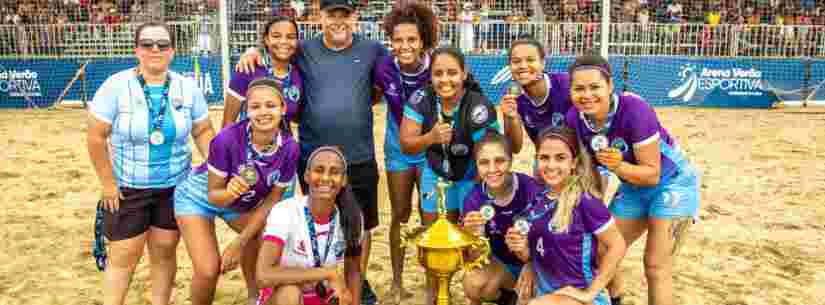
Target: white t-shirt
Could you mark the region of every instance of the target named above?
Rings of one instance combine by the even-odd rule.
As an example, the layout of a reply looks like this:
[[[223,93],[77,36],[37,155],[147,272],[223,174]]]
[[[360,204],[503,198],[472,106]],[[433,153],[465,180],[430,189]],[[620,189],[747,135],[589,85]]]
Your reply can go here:
[[[283,248],[280,262],[280,266],[314,268],[314,260],[311,241],[307,224],[305,209],[308,203],[308,196],[297,196],[277,203],[270,212],[263,235],[263,239],[280,244]],[[344,260],[346,244],[341,225],[340,213],[336,210],[335,219],[323,224],[313,221],[315,230],[319,256],[322,260],[322,266],[332,266]],[[331,230],[330,225],[332,221],[335,222],[334,234],[328,255],[324,257]]]

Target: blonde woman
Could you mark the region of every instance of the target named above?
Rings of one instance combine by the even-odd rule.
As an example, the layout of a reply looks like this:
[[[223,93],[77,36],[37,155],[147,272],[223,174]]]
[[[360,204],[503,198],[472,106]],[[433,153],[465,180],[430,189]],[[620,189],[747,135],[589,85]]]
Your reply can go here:
[[[626,251],[626,245],[609,211],[601,200],[597,180],[592,168],[592,162],[587,154],[579,154],[579,147],[575,131],[564,126],[543,131],[539,138],[537,156],[540,177],[548,188],[535,198],[527,215],[528,225],[523,227],[517,223],[507,232],[506,241],[509,249],[521,259],[528,263],[522,271],[517,286],[520,304],[562,304],[577,305],[582,304],[605,305],[611,304],[604,289],[614,274]]]

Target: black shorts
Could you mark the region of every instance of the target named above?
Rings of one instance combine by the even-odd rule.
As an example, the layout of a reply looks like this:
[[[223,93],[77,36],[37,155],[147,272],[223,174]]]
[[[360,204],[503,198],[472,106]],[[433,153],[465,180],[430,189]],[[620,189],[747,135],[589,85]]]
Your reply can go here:
[[[377,193],[379,178],[379,174],[376,161],[373,159],[360,163],[348,164],[348,179],[356,200],[362,210],[365,230],[370,231],[379,225],[379,221]],[[308,194],[306,182],[304,180],[304,172],[308,161],[302,158],[298,168],[298,174],[303,194]]]
[[[174,187],[158,189],[137,189],[121,187],[120,191],[123,197],[120,201],[119,208],[114,214],[104,208],[104,234],[109,240],[116,241],[132,238],[148,231],[150,226],[168,230],[179,230],[174,216],[173,201]]]

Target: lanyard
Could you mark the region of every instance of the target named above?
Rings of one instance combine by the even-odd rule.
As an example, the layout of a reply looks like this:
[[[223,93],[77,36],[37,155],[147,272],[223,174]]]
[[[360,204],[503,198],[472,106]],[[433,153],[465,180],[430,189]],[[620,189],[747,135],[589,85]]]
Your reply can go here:
[[[591,117],[584,114],[585,113],[580,112],[580,116],[584,121],[587,128],[593,132],[597,134],[605,135],[606,136],[613,122],[613,119],[617,112],[618,104],[618,98],[614,93],[611,97],[609,108],[610,109],[605,125],[597,130],[595,127],[596,123]]]
[[[275,146],[278,145],[278,141],[280,133],[275,134],[271,144],[266,145],[263,150],[263,154],[258,153],[254,148],[252,141],[252,135],[251,122],[249,122],[247,126],[247,146],[246,163],[253,163],[256,161],[263,161],[264,154],[270,153]]]
[[[170,76],[167,73],[167,76],[163,86],[162,92],[162,96],[160,100],[160,105],[158,113],[153,112],[151,105],[152,100],[150,94],[149,89],[143,76],[138,74],[137,78],[143,90],[150,117],[152,118],[152,130],[160,130],[163,124],[165,116],[166,109],[169,99],[169,91],[171,80]]]
[[[330,224],[323,258],[319,255],[319,250],[318,243],[315,230],[315,226],[313,218],[309,208],[305,205],[304,210],[313,254],[314,264],[315,267],[321,267],[322,263],[327,260],[328,256],[331,246],[334,241],[335,232],[336,214],[333,210],[329,224]]]
[[[292,74],[292,65],[290,64],[287,65],[287,72],[285,77],[281,78],[276,75],[275,70],[273,63],[274,60],[272,59],[271,54],[267,53],[264,57],[265,61],[264,60],[264,65],[266,66],[269,73],[274,79],[280,83],[281,87],[281,92],[284,96],[285,100],[289,94],[285,94],[292,84],[291,76]]]
[[[449,175],[451,171],[448,149],[449,143],[442,143],[441,146],[443,153],[442,170]],[[438,122],[445,122],[445,116],[442,109],[442,98],[435,93],[436,109],[438,116]],[[454,106],[453,113],[450,119],[450,125],[452,129],[455,129],[457,119],[458,112],[463,95],[458,98],[459,104]]]

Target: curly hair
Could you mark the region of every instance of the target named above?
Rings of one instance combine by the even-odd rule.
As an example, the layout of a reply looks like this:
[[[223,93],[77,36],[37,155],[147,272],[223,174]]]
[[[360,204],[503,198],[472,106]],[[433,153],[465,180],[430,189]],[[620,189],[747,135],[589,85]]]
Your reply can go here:
[[[400,24],[415,24],[423,42],[423,50],[426,51],[436,47],[438,40],[438,20],[430,7],[424,4],[416,2],[415,0],[400,0],[388,15],[384,19],[383,28],[387,37],[392,37],[395,28]]]

